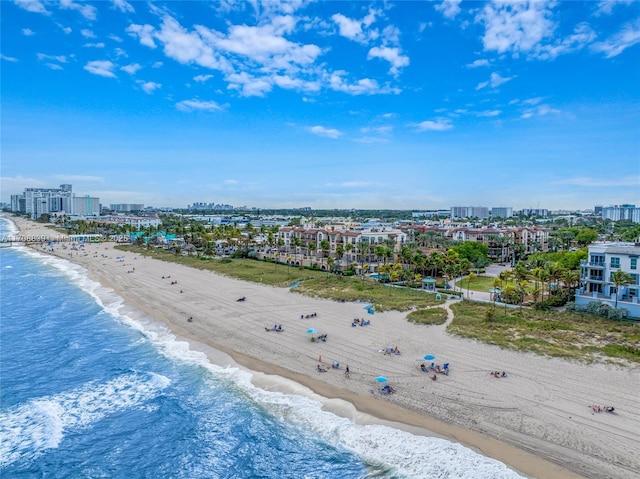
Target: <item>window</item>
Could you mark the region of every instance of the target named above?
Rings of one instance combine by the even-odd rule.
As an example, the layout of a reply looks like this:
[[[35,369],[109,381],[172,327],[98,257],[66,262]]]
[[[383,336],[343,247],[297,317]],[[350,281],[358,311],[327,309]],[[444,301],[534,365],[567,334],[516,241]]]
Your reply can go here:
[[[611,260],[610,267],[613,268],[620,268],[620,258],[616,257],[612,257]]]
[[[637,258],[630,258],[630,269],[635,270],[637,269]]]

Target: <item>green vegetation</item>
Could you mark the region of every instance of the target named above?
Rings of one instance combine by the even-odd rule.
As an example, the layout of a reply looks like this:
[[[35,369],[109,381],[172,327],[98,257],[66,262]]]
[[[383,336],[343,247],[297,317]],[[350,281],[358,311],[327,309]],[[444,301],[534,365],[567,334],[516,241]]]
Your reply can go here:
[[[493,285],[495,277],[491,276],[478,275],[475,277],[475,281],[468,282],[467,278],[464,278],[456,283],[456,287],[465,290],[469,289],[470,291],[487,292],[494,287]]]
[[[343,277],[332,275],[324,276],[322,280],[306,281],[292,291],[302,294],[341,301],[358,301],[372,304],[375,310],[380,312],[390,310],[405,311],[415,308],[422,308],[443,303],[445,300],[437,300],[435,294],[408,288],[387,287],[375,281],[368,279],[364,282],[360,279],[352,277]]]
[[[407,320],[408,320],[417,324],[430,325],[437,325],[444,324],[447,319],[447,312],[444,308],[436,307],[435,308],[423,309],[418,310],[410,312],[407,316]]]
[[[148,249],[141,247],[119,245],[116,249],[155,258],[160,260],[182,264],[186,266],[212,271],[223,275],[248,281],[262,283],[268,285],[286,287],[295,282],[319,279],[326,281],[326,273],[279,264],[248,259],[234,259],[230,258],[216,259],[195,256],[177,255],[171,251],[159,248]]]
[[[504,309],[496,309],[490,304],[465,301],[451,305],[455,317],[447,328],[448,332],[512,350],[532,352],[543,355],[592,362],[607,360],[621,359],[640,363],[640,324],[591,317],[569,312],[555,312],[551,313],[532,310]]]

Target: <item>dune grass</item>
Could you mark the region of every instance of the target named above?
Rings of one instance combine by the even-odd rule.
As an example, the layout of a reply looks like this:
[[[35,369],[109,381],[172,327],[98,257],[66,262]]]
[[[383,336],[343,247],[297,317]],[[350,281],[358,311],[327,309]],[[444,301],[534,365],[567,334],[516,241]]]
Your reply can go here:
[[[445,323],[447,319],[447,312],[444,308],[436,307],[437,308],[422,309],[410,312],[407,316],[407,320],[408,320],[417,324],[430,325],[440,325]]]
[[[527,309],[522,310],[497,308],[490,304],[467,301],[455,303],[451,307],[455,317],[447,328],[448,332],[512,350],[533,352],[538,354],[590,362],[625,360],[640,363],[640,323],[603,319],[571,312],[546,312]]]

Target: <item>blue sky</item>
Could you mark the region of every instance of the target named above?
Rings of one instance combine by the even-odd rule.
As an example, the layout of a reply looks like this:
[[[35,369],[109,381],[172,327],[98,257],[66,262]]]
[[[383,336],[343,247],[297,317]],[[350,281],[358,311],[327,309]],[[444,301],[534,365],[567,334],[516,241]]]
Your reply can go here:
[[[27,186],[50,187],[72,182],[77,193],[99,196],[103,204],[119,202],[181,207],[197,201],[264,207],[434,209],[462,205],[587,209],[599,204],[640,203],[640,1],[547,2],[469,1],[340,2],[274,1],[167,2],[18,0],[1,2],[1,104],[2,202]]]

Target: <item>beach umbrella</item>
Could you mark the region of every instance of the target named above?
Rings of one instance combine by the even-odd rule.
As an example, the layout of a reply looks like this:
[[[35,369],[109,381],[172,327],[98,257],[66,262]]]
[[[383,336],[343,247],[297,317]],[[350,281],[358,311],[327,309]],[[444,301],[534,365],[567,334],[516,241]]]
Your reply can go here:
[[[423,359],[426,360],[433,360],[437,357],[433,355],[425,355]]]
[[[389,380],[386,377],[382,376],[378,376],[377,378],[376,376],[376,381],[380,383],[386,382]]]
[[[307,331],[308,334],[313,334],[319,331],[313,328],[309,328]]]

